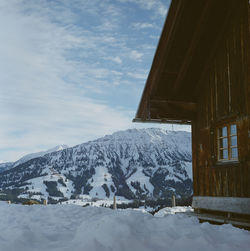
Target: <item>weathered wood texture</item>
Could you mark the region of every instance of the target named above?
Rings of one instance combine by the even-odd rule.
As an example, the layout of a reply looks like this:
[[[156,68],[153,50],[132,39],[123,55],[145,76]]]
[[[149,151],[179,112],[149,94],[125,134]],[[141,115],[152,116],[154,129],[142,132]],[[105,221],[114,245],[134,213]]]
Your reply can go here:
[[[136,116],[135,121],[156,122],[192,123],[193,178],[195,196],[236,197],[250,197],[250,68],[250,46],[249,33],[250,13],[248,0],[172,0],[171,5],[156,52],[143,94]],[[237,162],[218,163],[216,129],[226,123],[232,123],[237,124],[238,156]]]
[[[250,70],[250,53],[249,48],[250,44],[249,35],[249,5],[248,0],[239,0],[236,8],[232,10],[228,18],[226,27],[220,35],[218,42],[215,46],[212,60],[208,60],[208,64],[199,82],[198,96],[197,105],[198,109],[196,119],[192,122],[193,126],[193,162],[194,184],[194,195],[198,196],[246,197],[250,197],[250,78],[249,74]],[[216,128],[221,125],[228,122],[236,123],[238,132],[238,143],[239,161],[234,163],[230,162],[221,164],[217,162]]]

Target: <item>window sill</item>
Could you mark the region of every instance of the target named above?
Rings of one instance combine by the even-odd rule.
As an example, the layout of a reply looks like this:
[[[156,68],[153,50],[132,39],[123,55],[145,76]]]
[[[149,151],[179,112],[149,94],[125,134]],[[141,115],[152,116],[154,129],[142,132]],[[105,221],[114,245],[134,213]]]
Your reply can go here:
[[[218,161],[215,165],[215,167],[226,166],[238,166],[240,164],[239,160],[230,160],[226,161]]]

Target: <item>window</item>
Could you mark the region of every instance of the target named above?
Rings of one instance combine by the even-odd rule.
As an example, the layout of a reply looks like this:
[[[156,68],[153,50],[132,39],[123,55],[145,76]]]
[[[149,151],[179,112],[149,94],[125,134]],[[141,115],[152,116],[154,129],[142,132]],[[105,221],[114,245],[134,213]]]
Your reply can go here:
[[[237,137],[237,128],[236,124],[228,124],[230,125],[225,125],[223,126],[218,128],[217,140],[218,142],[218,160],[221,161],[229,161],[238,160],[238,156]]]

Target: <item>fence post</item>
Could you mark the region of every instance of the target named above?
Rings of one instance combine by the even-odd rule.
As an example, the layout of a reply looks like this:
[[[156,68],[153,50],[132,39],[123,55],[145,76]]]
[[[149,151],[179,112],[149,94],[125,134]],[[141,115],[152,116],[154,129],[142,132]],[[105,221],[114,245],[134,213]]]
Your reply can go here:
[[[116,197],[114,195],[113,200],[113,209],[117,209],[116,201]]]
[[[175,207],[176,206],[175,195],[172,195],[172,207]]]

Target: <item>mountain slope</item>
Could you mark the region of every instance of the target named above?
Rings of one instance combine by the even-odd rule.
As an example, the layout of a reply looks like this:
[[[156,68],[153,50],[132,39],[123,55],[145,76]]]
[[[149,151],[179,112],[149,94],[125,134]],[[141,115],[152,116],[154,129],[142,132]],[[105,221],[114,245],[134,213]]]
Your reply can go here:
[[[13,162],[2,162],[4,163],[0,163],[0,173],[10,169],[13,167]]]
[[[66,145],[59,145],[57,146],[52,148],[46,151],[36,152],[38,153],[32,153],[24,156],[18,160],[14,162],[12,162],[0,163],[0,173],[10,169],[28,161],[35,158],[44,156],[45,155],[49,153],[60,151],[65,149],[69,147]]]
[[[46,151],[36,152],[38,153],[33,153],[26,155],[18,160],[14,163],[13,167],[15,167],[32,159],[36,158],[41,157],[49,153],[60,151],[68,148],[68,146],[66,145],[59,145],[57,146],[52,148]]]
[[[49,153],[41,157],[31,159],[14,167],[10,170],[1,173],[0,178],[0,186],[2,189],[15,188],[23,189],[21,197],[31,197],[39,199],[50,197],[54,199],[79,195],[87,195],[90,197],[106,198],[111,197],[115,194],[130,199],[138,198],[142,199],[147,197],[162,198],[170,197],[173,193],[177,196],[182,197],[190,196],[192,194],[191,153],[191,142],[190,133],[184,132],[165,131],[164,129],[132,129],[124,131],[120,131],[102,138],[56,152]]]

